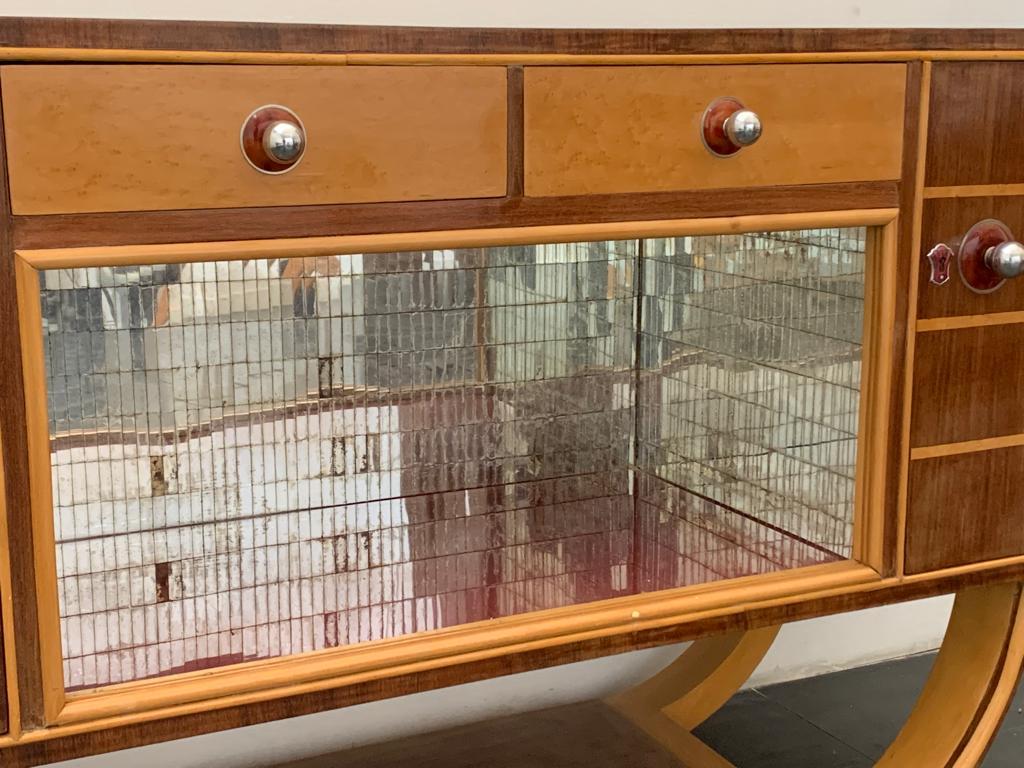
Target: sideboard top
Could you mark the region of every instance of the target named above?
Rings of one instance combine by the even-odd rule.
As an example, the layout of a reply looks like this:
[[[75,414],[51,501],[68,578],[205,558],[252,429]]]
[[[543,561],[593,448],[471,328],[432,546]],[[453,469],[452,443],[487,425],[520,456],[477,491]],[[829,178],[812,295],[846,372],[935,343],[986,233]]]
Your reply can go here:
[[[1024,49],[1024,29],[848,28],[792,29],[614,29],[422,27],[104,19],[81,19],[10,17],[0,19],[0,48],[54,48],[203,51],[256,51],[310,53],[501,54],[534,53],[648,55],[814,53],[908,51],[995,51]]]

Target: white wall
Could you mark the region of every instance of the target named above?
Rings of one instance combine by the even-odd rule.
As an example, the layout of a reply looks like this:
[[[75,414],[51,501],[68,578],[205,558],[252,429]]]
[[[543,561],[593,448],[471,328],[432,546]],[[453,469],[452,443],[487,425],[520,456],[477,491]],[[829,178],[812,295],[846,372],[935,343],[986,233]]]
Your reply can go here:
[[[369,24],[481,26],[680,27],[811,27],[834,26],[887,27],[975,27],[1024,26],[1024,7],[1016,0],[867,0],[831,3],[820,0],[783,0],[776,2],[717,4],[679,0],[633,0],[629,2],[602,0],[518,0],[514,3],[494,3],[483,0],[376,0],[372,3],[332,0],[305,0],[300,4],[252,0],[181,0],[140,3],[136,0],[0,0],[0,15],[114,17]],[[223,768],[264,765],[508,713],[601,696],[647,676],[671,660],[680,648],[670,647],[585,662],[247,728],[61,764],[84,768],[135,768],[189,768],[215,764]],[[750,683],[764,684],[905,655],[937,647],[952,603],[947,597],[787,625]]]
[[[518,0],[506,4],[481,0],[359,0],[305,0],[293,3],[265,0],[0,0],[0,14],[38,16],[43,15],[105,17],[265,21],[328,23],[463,26],[699,27],[823,27],[827,26],[922,27],[986,27],[1024,25],[1024,12],[1019,0],[841,0],[764,0],[757,2],[710,3],[705,0]]]

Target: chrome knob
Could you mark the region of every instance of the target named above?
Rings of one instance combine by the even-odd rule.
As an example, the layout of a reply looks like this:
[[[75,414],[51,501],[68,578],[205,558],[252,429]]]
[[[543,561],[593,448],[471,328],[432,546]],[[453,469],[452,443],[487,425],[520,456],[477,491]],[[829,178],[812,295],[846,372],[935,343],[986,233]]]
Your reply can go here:
[[[747,147],[758,141],[762,132],[762,124],[758,115],[751,110],[741,109],[727,117],[724,124],[724,131],[729,140],[738,147]]]
[[[269,156],[281,163],[292,163],[297,160],[304,150],[304,133],[300,126],[292,122],[282,120],[274,123],[265,130],[263,138],[263,146]]]
[[[1008,240],[987,249],[984,258],[985,265],[991,270],[1004,279],[1014,278],[1024,273],[1024,245],[1016,241]]]

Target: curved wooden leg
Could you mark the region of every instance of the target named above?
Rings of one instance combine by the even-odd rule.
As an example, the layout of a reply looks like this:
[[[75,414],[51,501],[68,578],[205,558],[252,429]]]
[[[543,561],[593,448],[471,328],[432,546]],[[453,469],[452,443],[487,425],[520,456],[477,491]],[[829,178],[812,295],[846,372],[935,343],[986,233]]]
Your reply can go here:
[[[932,671],[914,709],[900,733],[877,765],[881,768],[897,768],[925,766],[971,768],[979,765],[996,733],[1015,692],[1024,659],[1024,607],[1021,603],[1021,583],[1010,583],[969,589],[958,593],[946,635]]]
[[[996,734],[1015,692],[1024,664],[1024,605],[1021,582],[972,588],[958,593],[943,643],[922,693],[903,729],[877,764],[881,768],[977,768]],[[692,735],[692,729],[709,717],[741,686],[769,649],[779,627],[734,633],[695,642],[670,666],[642,684],[610,698],[606,702],[666,747],[690,768],[732,768],[731,764]]]
[[[696,768],[727,768],[731,765],[692,735],[691,731],[721,707],[749,677],[771,646],[780,628],[776,626],[755,630],[736,632],[694,641],[678,659],[653,677],[631,689],[610,697],[606,702],[662,744],[689,766]]]

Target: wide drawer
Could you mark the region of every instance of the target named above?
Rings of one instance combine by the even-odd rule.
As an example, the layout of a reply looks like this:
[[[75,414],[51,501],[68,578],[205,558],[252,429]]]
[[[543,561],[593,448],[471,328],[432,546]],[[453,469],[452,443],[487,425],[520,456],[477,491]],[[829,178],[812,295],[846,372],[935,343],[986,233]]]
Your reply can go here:
[[[19,65],[0,68],[13,211],[27,214],[319,204],[502,196],[506,186],[506,70],[502,67],[374,67],[147,65],[105,66]],[[285,174],[262,174],[247,163],[240,149],[240,129],[251,111],[266,104],[283,104],[300,117],[306,131],[307,147],[301,162]]]
[[[896,179],[900,174],[906,70],[902,64],[825,64],[650,67],[573,67],[527,68],[524,81],[525,131],[525,191],[530,196],[548,196],[752,186],[785,185]],[[765,130],[759,142],[727,158],[715,157],[704,147],[699,126],[705,109],[716,97],[735,97],[760,115]]]

